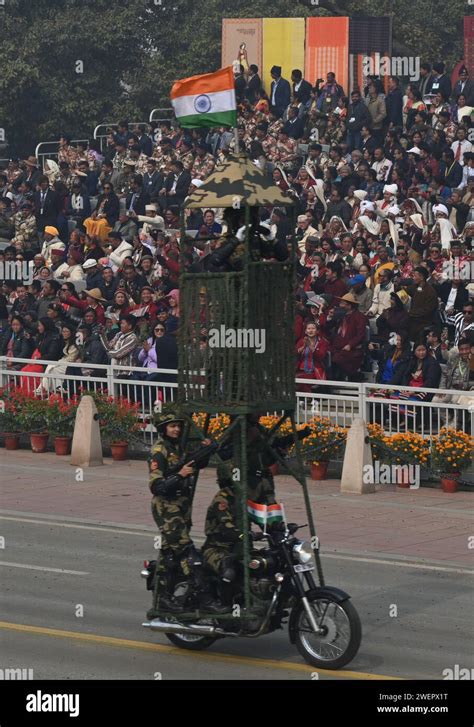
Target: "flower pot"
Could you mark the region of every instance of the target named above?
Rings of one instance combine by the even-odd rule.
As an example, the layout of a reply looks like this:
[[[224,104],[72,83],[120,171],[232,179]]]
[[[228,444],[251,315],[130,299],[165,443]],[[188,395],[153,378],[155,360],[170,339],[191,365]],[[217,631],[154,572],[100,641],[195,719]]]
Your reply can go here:
[[[399,470],[397,470],[396,477],[397,482],[396,483],[398,488],[410,488],[410,483],[409,472],[404,469],[406,468],[402,468]]]
[[[116,461],[123,461],[127,459],[128,442],[115,442],[110,444],[111,451],[112,455],[112,459]]]
[[[443,492],[452,493],[458,491],[458,478],[460,474],[456,473],[445,474],[445,475],[441,477],[441,485]]]
[[[16,450],[19,448],[20,434],[18,433],[4,433],[4,444],[6,450]]]
[[[310,464],[311,478],[314,480],[325,480],[327,477],[327,473],[329,462],[321,462],[317,463],[313,462]]]
[[[46,452],[47,445],[49,437],[49,433],[36,433],[34,434],[30,434],[30,438],[31,448],[33,452],[38,453],[42,453]]]
[[[275,476],[279,474],[280,470],[280,464],[279,462],[275,462],[269,466],[269,469],[273,476]]]
[[[56,455],[60,456],[69,455],[71,451],[72,438],[65,436],[55,436],[54,439],[54,447]]]

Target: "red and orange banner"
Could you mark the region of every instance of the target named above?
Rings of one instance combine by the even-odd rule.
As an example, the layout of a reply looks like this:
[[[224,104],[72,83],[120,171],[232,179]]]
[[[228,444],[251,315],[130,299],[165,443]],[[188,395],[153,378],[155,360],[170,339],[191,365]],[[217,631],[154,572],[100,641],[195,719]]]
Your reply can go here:
[[[326,81],[327,72],[334,72],[337,80],[347,94],[349,82],[348,74],[349,66],[349,17],[312,17],[306,19],[306,42],[305,65],[305,77],[310,83],[315,84],[318,78],[322,78]]]

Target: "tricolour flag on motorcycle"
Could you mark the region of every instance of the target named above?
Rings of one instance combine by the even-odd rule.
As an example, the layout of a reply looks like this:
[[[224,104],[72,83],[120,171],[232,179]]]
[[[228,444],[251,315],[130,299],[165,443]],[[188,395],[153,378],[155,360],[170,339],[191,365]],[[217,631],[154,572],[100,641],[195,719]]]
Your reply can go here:
[[[284,515],[283,506],[279,504],[267,505],[256,503],[250,500],[247,500],[247,511],[251,520],[256,523],[263,526],[284,520]]]
[[[176,116],[179,120],[181,127],[186,128],[221,126],[237,126],[237,106],[236,102],[233,67],[230,66],[215,72],[191,77],[175,82],[171,90],[171,100]]]

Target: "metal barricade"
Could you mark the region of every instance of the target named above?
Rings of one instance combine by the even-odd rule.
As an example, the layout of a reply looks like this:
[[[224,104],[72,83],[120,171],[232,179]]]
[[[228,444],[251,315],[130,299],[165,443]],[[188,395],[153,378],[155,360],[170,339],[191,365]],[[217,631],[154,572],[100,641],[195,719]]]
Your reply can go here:
[[[425,389],[412,389],[413,393],[422,391],[431,394],[444,396],[445,401],[416,401],[378,396],[374,393],[381,389],[380,384],[321,381],[310,382],[317,391],[309,392],[298,390],[303,385],[308,385],[308,380],[296,378],[297,406],[295,417],[298,424],[305,423],[315,416],[328,417],[334,425],[349,427],[355,417],[361,417],[368,423],[380,423],[388,434],[416,431],[426,438],[430,438],[447,424],[459,430],[474,433],[474,392],[453,390]],[[32,380],[28,388],[38,396],[44,398],[58,390],[67,397],[89,391],[106,391],[111,395],[120,396],[139,404],[138,414],[143,426],[143,443],[153,443],[156,433],[152,419],[166,405],[177,400],[177,370],[159,368],[152,370],[140,367],[78,363],[69,363],[34,360],[35,364],[44,365],[45,371],[41,373],[15,370],[10,367],[6,356],[0,356],[0,386],[11,384],[24,386],[27,379]],[[12,365],[26,365],[32,363],[31,359],[10,359]],[[398,391],[400,387],[383,385],[384,392]],[[451,397],[463,397],[463,403],[452,403]],[[92,376],[85,375],[83,369],[92,369]],[[145,377],[152,373],[155,381]],[[71,372],[66,375],[64,365]]]

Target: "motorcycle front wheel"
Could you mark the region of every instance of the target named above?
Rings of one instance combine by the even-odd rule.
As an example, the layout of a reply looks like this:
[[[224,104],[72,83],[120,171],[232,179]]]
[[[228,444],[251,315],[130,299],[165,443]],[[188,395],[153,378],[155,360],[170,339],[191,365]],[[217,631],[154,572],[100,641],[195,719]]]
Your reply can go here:
[[[307,663],[322,669],[339,669],[351,661],[357,653],[361,640],[361,624],[357,611],[348,599],[341,603],[326,597],[308,596],[309,603],[317,623],[322,632],[317,634],[312,629],[304,605],[301,603],[296,606],[295,622],[296,626],[295,641],[298,650]]]

